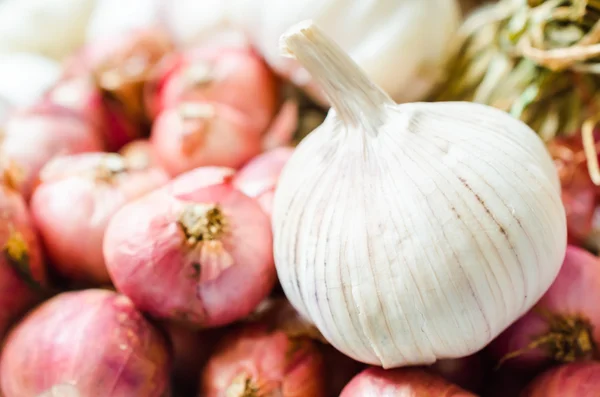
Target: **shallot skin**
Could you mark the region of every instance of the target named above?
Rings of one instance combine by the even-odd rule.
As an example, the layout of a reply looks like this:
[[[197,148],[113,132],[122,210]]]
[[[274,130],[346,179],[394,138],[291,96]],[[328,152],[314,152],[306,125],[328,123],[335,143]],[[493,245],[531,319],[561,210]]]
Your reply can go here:
[[[323,372],[325,371],[323,359],[314,342],[306,338],[292,338],[282,331],[270,327],[262,323],[247,324],[225,337],[209,361],[202,375],[199,397],[242,397],[250,395],[292,397],[326,397],[326,382]]]
[[[35,304],[41,297],[40,291],[35,288],[46,284],[46,276],[41,247],[23,198],[15,191],[0,184],[0,323],[0,339],[4,336],[9,326],[26,310]]]
[[[113,151],[118,150],[140,134],[139,127],[136,122],[128,119],[122,110],[103,98],[102,92],[95,84],[92,77],[87,74],[65,77],[44,96],[47,102],[66,107],[86,117],[94,123],[99,136],[107,150]]]
[[[521,397],[597,397],[600,390],[600,363],[596,362],[580,362],[576,363],[572,363],[553,368],[539,376],[522,392]]]
[[[461,389],[461,388],[446,381],[442,378],[420,369],[412,368],[405,368],[390,370],[386,370],[376,367],[372,367],[365,370],[355,377],[344,389],[339,397],[390,397],[394,396],[411,397],[431,396],[440,397],[476,397],[476,395]]]
[[[234,171],[229,169],[206,167],[183,174],[159,190],[126,205],[112,218],[106,231],[104,242],[104,254],[108,270],[117,289],[131,298],[139,308],[155,317],[180,321],[193,326],[215,327],[224,325],[248,315],[270,291],[276,279],[272,253],[272,238],[269,219],[252,199],[233,188],[230,181]],[[201,233],[194,228],[205,230]]]
[[[93,124],[70,109],[50,104],[43,104],[15,113],[5,124],[3,134],[0,134],[0,156],[6,159],[15,166],[19,174],[16,188],[29,200],[40,170],[49,160],[58,155],[71,154],[98,151],[102,150],[103,146],[95,131]]]
[[[262,150],[262,138],[249,123],[247,117],[242,113],[234,108],[222,105],[214,105],[195,101],[183,103],[177,106],[166,110],[159,115],[152,127],[151,140],[158,163],[172,175],[177,175],[198,167],[209,166],[220,166],[238,168]]]
[[[239,189],[247,195],[256,199],[266,213],[270,216],[272,212],[273,200],[279,176],[283,168],[294,152],[294,148],[290,147],[280,147],[264,153],[256,157],[246,164],[236,175],[233,183]]]
[[[229,106],[243,114],[258,133],[262,133],[270,123],[276,112],[278,104],[277,81],[274,75],[259,55],[249,48],[211,45],[190,49],[182,53],[176,53],[164,59],[155,69],[153,77],[147,85],[146,98],[147,107],[154,118],[165,109],[175,107],[179,102],[192,100]]]
[[[600,319],[597,308],[600,300],[600,258],[580,248],[569,245],[559,274],[549,289],[534,308],[509,327],[490,345],[489,350],[495,358],[504,360],[502,365],[528,369],[539,368],[554,361],[565,362],[592,358],[598,354],[596,346],[600,341]]]
[[[30,204],[33,217],[55,269],[63,276],[69,279],[101,285],[110,283],[110,278],[105,266],[102,248],[105,229],[112,216],[125,204],[167,183],[169,179],[168,175],[161,169],[154,167],[138,169],[129,168],[125,159],[115,154],[101,153],[88,153],[76,155],[59,157],[47,164],[40,173],[41,184],[35,190]],[[125,167],[113,170],[109,167]]]
[[[4,397],[35,396],[50,389],[54,386],[69,383],[75,385],[82,397],[130,397],[135,396],[162,397],[168,387],[170,359],[169,347],[164,336],[141,315],[127,297],[108,290],[91,289],[82,291],[62,293],[47,301],[30,313],[10,333],[0,359],[0,383]]]
[[[137,139],[125,145],[119,150],[119,154],[125,158],[130,164],[134,164],[136,167],[143,168],[150,166],[156,166],[157,164],[152,146],[149,140],[143,139]]]

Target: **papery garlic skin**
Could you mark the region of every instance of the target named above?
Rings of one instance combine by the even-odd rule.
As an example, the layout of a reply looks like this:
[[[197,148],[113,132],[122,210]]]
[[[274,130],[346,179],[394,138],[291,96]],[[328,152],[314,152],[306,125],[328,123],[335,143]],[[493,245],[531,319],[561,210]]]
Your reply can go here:
[[[416,103],[397,105],[373,83],[357,67],[320,29],[310,24],[300,24],[282,38],[290,51],[313,75],[328,94],[333,107],[324,123],[302,141],[284,168],[275,195],[273,218],[275,258],[279,279],[288,299],[304,316],[312,320],[327,340],[337,349],[356,360],[386,368],[433,363],[438,359],[463,357],[479,350],[536,303],[556,277],[566,250],[566,224],[557,173],[543,143],[529,127],[498,109],[471,103]]]
[[[166,2],[162,0],[96,0],[96,4],[87,25],[85,38],[87,42],[93,42],[100,39],[113,38],[126,35],[129,31],[148,28],[159,24],[161,5]]]
[[[61,59],[70,54],[84,42],[86,25],[97,0],[1,0],[0,5],[0,53],[15,52],[33,52],[56,59]]]
[[[422,100],[432,88],[442,69],[441,65],[447,55],[447,50],[460,21],[460,8],[456,0],[389,0],[365,1],[343,0],[233,0],[236,6],[232,8],[231,19],[248,33],[253,43],[273,68],[296,84],[303,87],[320,102],[326,103],[326,99],[308,73],[295,61],[281,56],[278,45],[279,37],[292,25],[308,18],[313,20],[345,50],[366,72],[368,76],[398,102]]]

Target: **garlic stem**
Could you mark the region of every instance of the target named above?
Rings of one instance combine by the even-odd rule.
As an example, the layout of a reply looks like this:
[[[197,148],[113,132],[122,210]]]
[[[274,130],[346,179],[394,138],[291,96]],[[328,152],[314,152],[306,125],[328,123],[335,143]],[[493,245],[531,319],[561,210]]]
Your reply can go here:
[[[319,27],[309,20],[294,25],[282,36],[281,41],[282,52],[295,58],[313,77],[324,92],[341,120],[347,124],[364,127],[375,134],[380,126],[385,122],[386,105],[395,105],[392,99],[382,90],[370,81],[362,69],[342,50],[340,46],[327,36]]]

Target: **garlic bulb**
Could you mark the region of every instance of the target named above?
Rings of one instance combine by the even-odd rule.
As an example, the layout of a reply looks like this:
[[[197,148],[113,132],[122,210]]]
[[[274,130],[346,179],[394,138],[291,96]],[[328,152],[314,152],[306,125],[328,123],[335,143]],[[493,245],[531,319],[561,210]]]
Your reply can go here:
[[[287,48],[323,88],[333,106],[324,123],[301,142],[283,170],[275,195],[273,219],[275,260],[279,279],[288,299],[304,317],[311,319],[326,339],[340,351],[357,360],[386,368],[432,363],[439,359],[465,356],[479,350],[524,313],[542,296],[556,276],[566,251],[566,224],[557,172],[541,140],[528,126],[498,109],[474,103],[426,103],[394,104],[324,32],[309,22],[294,26],[282,39]]]
[[[236,13],[238,8],[246,9],[250,10],[258,6],[256,0],[164,0],[164,9],[162,15],[162,21],[179,44],[186,47],[202,44],[216,42],[246,46],[248,42],[239,25],[233,17]]]
[[[460,21],[460,7],[455,0],[379,0],[375,1],[333,0],[237,0],[237,4],[231,8],[231,19],[245,28],[253,43],[273,68],[296,84],[303,87],[320,102],[326,103],[326,99],[305,70],[292,60],[286,59],[279,53],[278,40],[288,27],[305,19],[312,19],[322,27],[366,72],[369,77],[397,101],[410,101],[422,99],[431,89],[436,82],[449,45]]]
[[[131,30],[147,28],[159,24],[159,18],[163,1],[161,0],[96,0],[97,3],[91,16],[86,31],[86,41],[89,42],[107,38],[117,37]]]
[[[0,79],[0,97],[13,106],[25,106],[32,105],[41,98],[43,94],[57,82],[61,74],[61,68],[60,64],[54,60],[32,53],[11,53],[9,54],[0,54],[0,76],[5,76]]]
[[[61,59],[70,54],[84,42],[85,28],[96,0],[1,0],[0,5],[0,52],[33,52],[56,59]]]

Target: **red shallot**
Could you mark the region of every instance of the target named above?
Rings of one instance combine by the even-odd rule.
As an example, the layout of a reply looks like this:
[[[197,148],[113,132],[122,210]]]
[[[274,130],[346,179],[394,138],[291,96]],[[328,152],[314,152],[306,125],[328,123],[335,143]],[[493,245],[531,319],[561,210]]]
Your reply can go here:
[[[70,384],[75,386],[81,397],[162,397],[168,388],[170,357],[168,344],[162,333],[146,320],[127,297],[108,290],[93,289],[59,294],[29,313],[10,333],[0,359],[0,383],[3,396],[8,397],[36,396],[58,385]]]
[[[67,77],[62,80],[46,94],[45,100],[72,109],[77,112],[86,116],[96,125],[100,137],[105,144],[108,150],[117,150],[132,139],[137,134],[139,126],[127,118],[122,110],[115,106],[111,105],[109,101],[104,100],[100,90],[96,85],[91,77],[87,75],[76,75],[78,76]]]
[[[179,53],[175,53],[165,58],[156,68],[146,90],[146,101],[150,114],[155,117],[164,110],[175,106],[181,102],[192,100],[231,107],[244,115],[257,133],[262,133],[270,123],[277,109],[278,103],[277,80],[263,60],[252,49],[211,45],[192,49]]]
[[[325,369],[322,357],[314,341],[304,337],[292,337],[283,331],[261,322],[246,325],[225,337],[207,364],[202,376],[199,397],[237,397],[260,396],[301,397],[326,397],[326,380],[324,374]]]
[[[18,316],[35,304],[37,300],[41,298],[40,289],[46,282],[46,277],[40,245],[28,213],[26,205],[22,197],[17,192],[6,186],[0,184],[0,323],[0,340],[4,335],[7,329]]]
[[[40,174],[41,184],[37,187],[31,200],[31,211],[50,258],[59,274],[71,280],[84,281],[100,285],[109,283],[110,279],[104,263],[102,244],[105,230],[111,217],[125,204],[167,183],[168,175],[157,167],[137,167],[131,164],[123,157],[114,153],[87,153],[76,155],[58,157],[45,165]]]
[[[569,245],[561,270],[550,288],[533,309],[526,314],[499,336],[490,346],[490,350],[501,363],[515,367],[533,369],[554,362],[569,362],[597,358],[600,339],[600,318],[597,306],[600,301],[600,258],[576,246]]]
[[[43,104],[17,112],[7,121],[0,136],[0,156],[3,160],[4,165],[10,167],[17,176],[14,181],[14,185],[24,196],[28,200],[31,194],[39,172],[46,162],[59,155],[98,151],[102,150],[102,143],[98,138],[93,124],[89,120],[69,109],[51,104]]]
[[[247,195],[256,199],[266,213],[271,215],[274,194],[278,179],[281,172],[288,159],[292,156],[294,149],[290,147],[281,147],[264,153],[254,158],[241,169],[236,175],[233,184],[241,191]]]
[[[97,85],[101,91],[104,103],[108,110],[108,115],[122,115],[139,127],[135,130],[131,130],[128,139],[132,140],[144,134],[147,121],[146,110],[144,104],[144,88],[152,70],[162,57],[173,49],[173,44],[167,34],[161,30],[149,29],[136,29],[123,36],[106,38],[91,43],[68,61],[66,67],[65,76],[74,76],[92,74]]]
[[[276,278],[272,254],[272,237],[269,219],[254,200],[235,189],[231,182],[235,170],[225,168],[205,167],[181,175],[163,188],[125,206],[112,218],[106,231],[104,242],[104,254],[108,270],[117,289],[131,298],[140,309],[160,318],[179,320],[192,325],[211,327],[224,325],[248,315],[269,293]]]
[[[355,377],[343,390],[340,397],[403,396],[467,397],[475,397],[475,395],[462,389],[459,387],[450,383],[438,376],[421,369],[413,368],[403,368],[391,370],[386,370],[377,367],[373,367],[365,370]]]
[[[151,139],[158,163],[174,176],[195,168],[203,166],[221,166],[238,168],[253,157],[262,151],[262,137],[248,122],[247,117],[234,108],[222,105],[195,101],[182,103],[161,113],[153,125]]]
[[[573,244],[581,244],[592,230],[592,220],[597,200],[597,188],[591,180],[586,164],[586,157],[583,147],[581,135],[577,134],[576,136],[567,138],[557,138],[548,143],[548,147],[558,171],[561,183],[562,199],[566,211],[569,242]]]
[[[521,395],[521,397],[597,397],[600,390],[600,363],[596,362],[579,362],[577,363],[572,363],[553,368],[539,376],[529,385]]]

